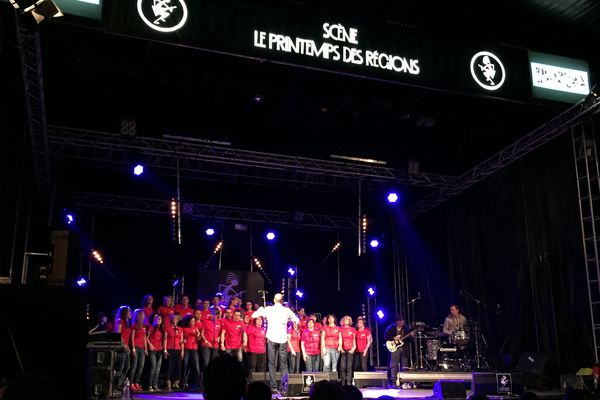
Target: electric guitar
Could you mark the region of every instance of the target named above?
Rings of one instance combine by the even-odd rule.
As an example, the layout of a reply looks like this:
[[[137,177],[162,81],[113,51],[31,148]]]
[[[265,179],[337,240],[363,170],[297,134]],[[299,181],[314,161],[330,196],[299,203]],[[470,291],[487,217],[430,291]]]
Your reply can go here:
[[[388,350],[389,351],[393,353],[394,352],[399,348],[403,346],[404,342],[402,341],[415,332],[415,330],[413,330],[400,338],[399,340],[390,340],[386,341],[385,345]]]

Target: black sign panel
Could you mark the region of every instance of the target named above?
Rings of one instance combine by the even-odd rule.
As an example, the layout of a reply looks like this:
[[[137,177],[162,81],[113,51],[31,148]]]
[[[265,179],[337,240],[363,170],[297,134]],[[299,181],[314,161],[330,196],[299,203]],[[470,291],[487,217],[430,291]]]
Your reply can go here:
[[[184,44],[212,51],[375,79],[451,91],[456,91],[522,100],[529,98],[529,85],[527,52],[510,48],[457,44],[447,42],[441,38],[434,40],[411,36],[404,28],[386,24],[378,24],[355,17],[311,13],[311,8],[232,0],[121,0],[112,4],[109,14],[108,29],[163,41]]]
[[[254,303],[263,304],[262,294],[260,291],[264,290],[264,281],[260,273],[247,271],[225,270],[200,270],[198,273],[198,294],[197,298],[210,299],[218,292],[223,294],[225,304],[229,304],[229,299],[234,295],[244,300],[249,300]],[[272,299],[267,298],[266,301],[272,301]]]

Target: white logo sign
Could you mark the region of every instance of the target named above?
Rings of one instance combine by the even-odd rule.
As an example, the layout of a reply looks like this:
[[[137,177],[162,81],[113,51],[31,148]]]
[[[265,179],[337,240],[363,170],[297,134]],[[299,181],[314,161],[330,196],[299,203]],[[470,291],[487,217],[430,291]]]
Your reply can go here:
[[[478,85],[487,90],[497,90],[503,85],[506,75],[505,69],[499,58],[491,52],[481,51],[474,55],[471,60],[470,67],[471,75]]]
[[[137,5],[138,13],[146,25],[155,30],[161,32],[173,32],[179,29],[186,23],[188,15],[187,7],[184,0],[138,0]]]

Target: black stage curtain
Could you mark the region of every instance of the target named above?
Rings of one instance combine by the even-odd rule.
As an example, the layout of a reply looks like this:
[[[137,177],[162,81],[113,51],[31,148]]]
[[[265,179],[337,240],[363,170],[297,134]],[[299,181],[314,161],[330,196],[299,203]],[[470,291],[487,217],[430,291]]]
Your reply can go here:
[[[459,196],[430,211],[404,226],[408,273],[412,292],[419,290],[423,296],[415,311],[417,320],[422,319],[434,327],[442,324],[451,303],[459,303],[468,319],[477,320],[479,310],[483,336],[488,344],[487,359],[498,360],[502,354],[515,365],[524,351],[546,354],[563,371],[573,371],[583,366],[590,366],[593,361],[593,348],[588,295],[583,257],[576,181],[570,134],[564,135],[486,179]],[[468,299],[469,295],[482,302],[478,308],[477,302]]]

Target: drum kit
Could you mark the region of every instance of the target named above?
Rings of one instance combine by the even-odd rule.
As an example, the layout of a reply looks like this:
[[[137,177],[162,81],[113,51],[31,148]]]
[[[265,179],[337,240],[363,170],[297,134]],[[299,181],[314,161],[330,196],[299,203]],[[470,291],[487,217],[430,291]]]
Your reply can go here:
[[[479,325],[475,322],[469,323],[460,330],[455,331],[449,335],[444,333],[441,328],[436,328],[430,329],[428,325],[422,322],[414,322],[413,327],[416,332],[415,336],[416,354],[416,364],[414,368],[424,370],[453,371],[467,371],[480,370],[484,369],[485,362],[481,353],[479,335]]]

